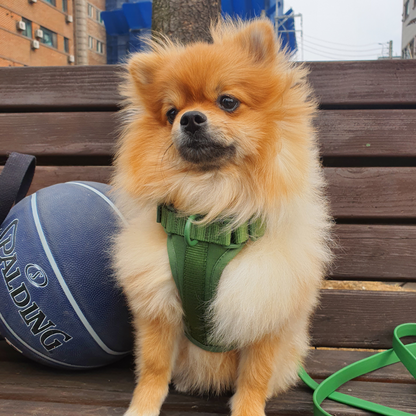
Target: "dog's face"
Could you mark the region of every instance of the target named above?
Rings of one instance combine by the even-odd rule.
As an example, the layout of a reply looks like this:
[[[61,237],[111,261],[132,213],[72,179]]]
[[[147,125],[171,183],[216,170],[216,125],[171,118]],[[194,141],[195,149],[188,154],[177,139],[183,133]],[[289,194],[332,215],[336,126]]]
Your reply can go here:
[[[158,202],[171,202],[180,209],[207,213],[212,209],[201,202],[188,203],[194,193],[197,199],[196,186],[207,192],[216,192],[215,203],[230,211],[243,192],[247,201],[249,190],[264,202],[268,195],[287,190],[286,158],[290,158],[290,180],[294,186],[306,163],[305,132],[313,106],[305,104],[305,88],[299,88],[303,83],[304,71],[292,69],[282,52],[278,52],[272,25],[264,21],[259,21],[236,30],[234,26],[223,26],[213,30],[214,44],[197,43],[185,47],[172,44],[153,45],[153,52],[134,55],[128,64],[129,78],[125,94],[129,97],[131,114],[118,155],[118,166],[125,170],[124,185],[133,195],[154,197]],[[282,158],[279,165],[276,158],[279,154]],[[220,182],[223,195],[218,190]],[[291,130],[287,138],[287,128]]]

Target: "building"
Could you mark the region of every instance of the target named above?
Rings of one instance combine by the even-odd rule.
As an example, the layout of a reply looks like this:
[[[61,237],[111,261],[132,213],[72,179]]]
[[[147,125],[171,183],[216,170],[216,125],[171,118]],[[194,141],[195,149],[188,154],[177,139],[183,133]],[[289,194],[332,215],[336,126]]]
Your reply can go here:
[[[102,65],[107,63],[106,43],[107,43],[106,33],[101,13],[106,10],[106,0],[73,0],[74,4],[75,24],[75,61],[77,65]]]
[[[57,65],[68,65],[74,62],[74,30],[72,0],[0,0],[0,66],[34,66]]]
[[[107,63],[106,48],[106,33],[100,13],[105,10],[105,0],[0,0],[0,66],[50,66],[81,65],[98,65]]]
[[[403,5],[402,32],[402,59],[415,59],[416,57],[415,38],[416,40],[416,0],[404,0]]]

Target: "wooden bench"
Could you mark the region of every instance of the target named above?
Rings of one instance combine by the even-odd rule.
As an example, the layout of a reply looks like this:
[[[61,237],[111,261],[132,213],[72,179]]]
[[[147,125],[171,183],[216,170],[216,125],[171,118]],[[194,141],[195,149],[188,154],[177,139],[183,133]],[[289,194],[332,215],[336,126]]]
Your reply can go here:
[[[393,329],[398,324],[416,320],[416,61],[392,61],[329,63],[312,63],[310,78],[322,106],[316,123],[322,145],[322,158],[329,184],[328,191],[336,223],[337,259],[322,293],[321,305],[315,313],[311,332],[313,348],[306,365],[309,373],[319,381],[345,365],[372,354],[374,350],[390,348]],[[107,181],[110,175],[116,126],[118,69],[112,66],[90,67],[5,68],[0,70],[0,157],[3,164],[9,151],[36,154],[39,163],[30,193],[52,184],[69,180]],[[0,415],[98,415],[122,415],[128,405],[134,385],[133,365],[130,358],[105,368],[82,372],[57,371],[30,361],[0,340]],[[399,363],[348,383],[341,391],[416,414],[416,383]],[[180,394],[172,390],[163,407],[162,416],[213,416],[228,413],[227,397],[197,397]],[[266,413],[270,415],[312,415],[312,394],[301,382],[297,388],[269,402]],[[364,415],[368,413],[327,401],[323,407],[337,416]]]

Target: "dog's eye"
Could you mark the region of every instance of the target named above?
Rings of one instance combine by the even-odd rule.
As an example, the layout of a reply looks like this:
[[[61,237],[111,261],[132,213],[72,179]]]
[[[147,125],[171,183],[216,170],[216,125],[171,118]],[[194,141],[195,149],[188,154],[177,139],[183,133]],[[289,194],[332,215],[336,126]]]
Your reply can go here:
[[[177,111],[175,108],[171,108],[166,114],[168,120],[170,124],[173,124],[175,118],[178,113],[178,109]]]
[[[219,105],[224,111],[231,112],[235,111],[238,107],[240,103],[237,99],[231,96],[225,95],[219,97],[218,102]]]

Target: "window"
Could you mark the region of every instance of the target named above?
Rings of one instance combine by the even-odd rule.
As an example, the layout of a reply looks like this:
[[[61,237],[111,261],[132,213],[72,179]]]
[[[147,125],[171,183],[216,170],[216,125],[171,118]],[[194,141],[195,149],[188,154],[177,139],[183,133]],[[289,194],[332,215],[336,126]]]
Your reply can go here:
[[[104,52],[104,46],[103,42],[97,40],[96,47],[96,51],[101,54]]]
[[[93,38],[90,36],[89,35],[88,40],[89,48],[92,49],[93,49]]]
[[[97,8],[96,10],[96,20],[99,21],[100,21],[100,12]]]
[[[92,18],[93,16],[93,6],[90,4],[88,4],[88,16]]]
[[[41,27],[41,29],[43,32],[43,38],[41,38],[41,42],[44,43],[44,44],[54,48],[57,48],[57,34],[48,29]]]
[[[62,0],[62,8],[63,12],[67,13],[68,11],[68,4],[67,0]]]
[[[45,0],[46,2],[56,7],[56,0]]]
[[[404,21],[409,16],[410,12],[410,0],[407,0],[404,6]]]
[[[27,37],[32,38],[32,22],[30,20],[23,18],[22,17],[22,21],[25,22],[26,26],[25,30],[23,32],[22,30],[22,35]]]
[[[415,44],[414,39],[412,39],[409,44],[408,46],[409,50],[410,58],[411,59],[415,58]]]
[[[69,39],[65,37],[64,38],[64,51],[67,53],[69,53]]]

